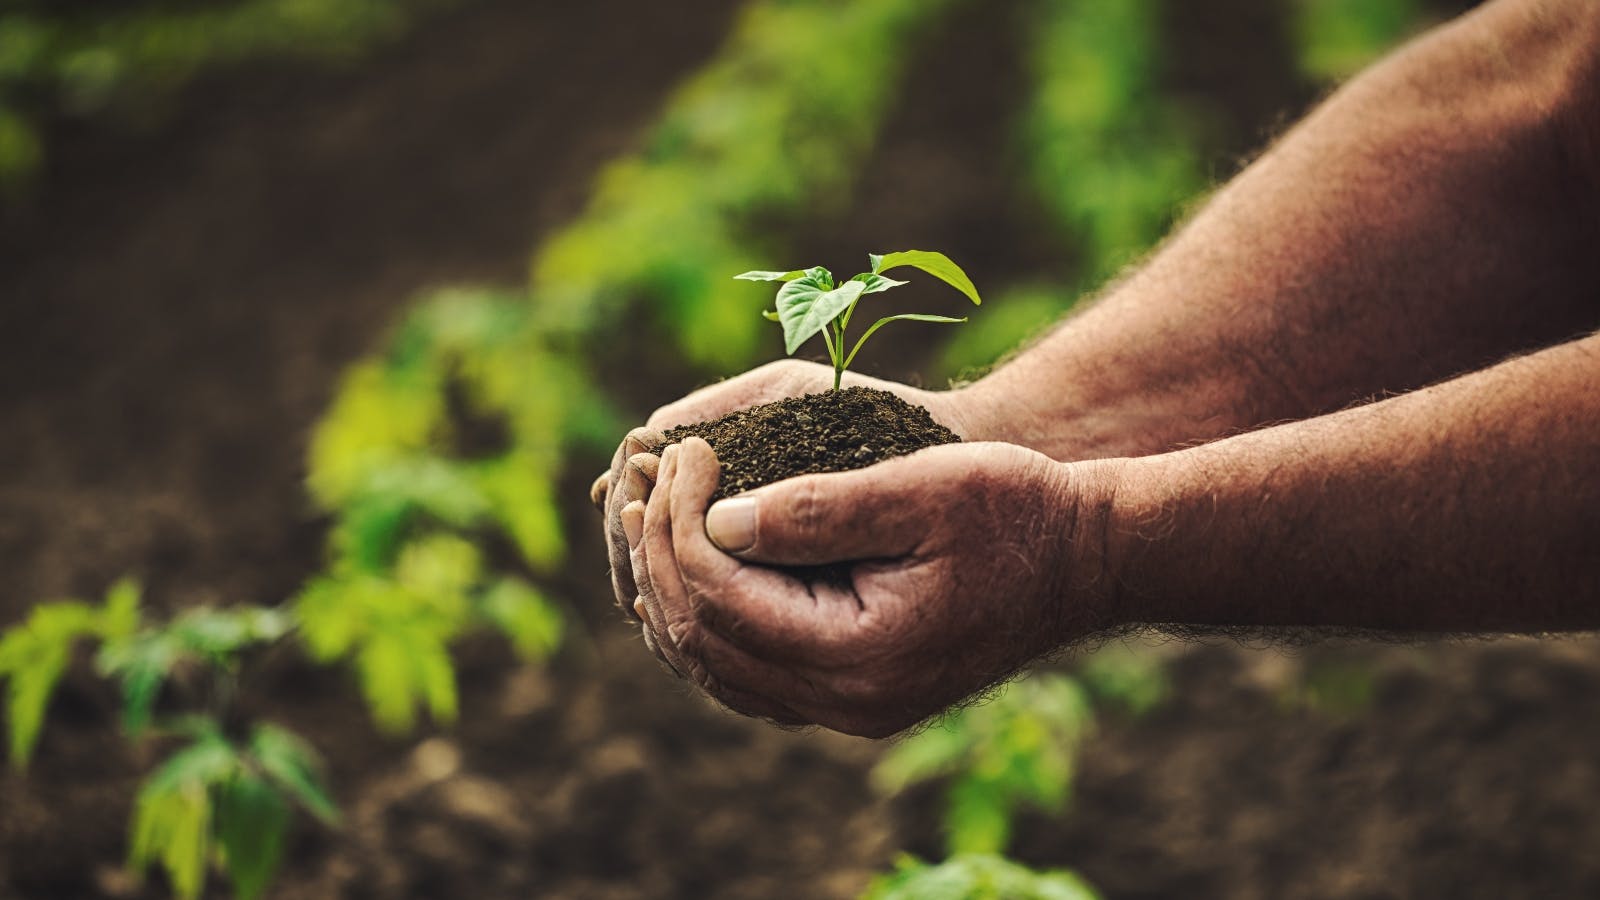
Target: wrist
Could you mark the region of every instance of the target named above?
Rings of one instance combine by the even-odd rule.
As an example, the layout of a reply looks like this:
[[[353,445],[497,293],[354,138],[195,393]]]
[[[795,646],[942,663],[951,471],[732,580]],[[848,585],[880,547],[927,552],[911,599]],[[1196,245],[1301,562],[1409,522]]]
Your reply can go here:
[[[1112,458],[1069,463],[1053,463],[1055,490],[1046,494],[1060,500],[1060,507],[1069,512],[1050,548],[1044,554],[1051,572],[1050,600],[1056,607],[1049,613],[1054,646],[1070,644],[1096,633],[1114,630],[1139,621],[1128,603],[1120,576],[1121,554],[1118,538],[1120,499],[1130,459]]]
[[[1109,606],[1107,616],[1110,627],[1149,626],[1192,622],[1194,611],[1184,599],[1176,596],[1166,576],[1179,556],[1171,542],[1180,531],[1179,523],[1188,513],[1181,485],[1186,483],[1184,472],[1189,456],[1180,452],[1109,461],[1114,464],[1114,479],[1106,489],[1111,493],[1100,513],[1102,571],[1105,584],[1100,593]],[[1202,583],[1207,576],[1198,568],[1184,564],[1177,567],[1186,574],[1177,584]]]

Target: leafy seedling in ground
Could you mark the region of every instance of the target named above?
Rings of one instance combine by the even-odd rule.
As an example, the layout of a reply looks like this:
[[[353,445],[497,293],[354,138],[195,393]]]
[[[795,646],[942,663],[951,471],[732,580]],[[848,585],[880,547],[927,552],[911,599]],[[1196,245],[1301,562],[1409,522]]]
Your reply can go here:
[[[968,319],[924,314],[901,314],[879,318],[846,353],[846,330],[858,303],[867,294],[880,293],[909,283],[886,277],[883,272],[902,267],[914,267],[941,279],[966,295],[976,306],[982,302],[968,275],[942,252],[913,250],[883,254],[868,254],[872,270],[857,275],[842,284],[835,284],[832,272],[820,266],[790,271],[749,271],[734,277],[741,280],[785,282],[776,295],[776,309],[763,312],[765,317],[782,325],[787,355],[793,355],[806,340],[821,332],[835,372],[833,388],[838,391],[842,377],[867,339],[888,322],[903,320],[943,323],[964,323]]]

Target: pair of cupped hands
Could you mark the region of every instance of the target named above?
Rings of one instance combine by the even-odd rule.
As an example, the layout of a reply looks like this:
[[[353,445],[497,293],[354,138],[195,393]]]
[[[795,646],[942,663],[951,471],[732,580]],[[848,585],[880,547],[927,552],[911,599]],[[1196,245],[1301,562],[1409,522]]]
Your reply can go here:
[[[761,367],[661,408],[623,440],[610,469],[595,482],[592,498],[604,514],[614,590],[622,608],[641,623],[645,643],[674,671],[732,710],[789,725],[818,725],[854,735],[881,737],[900,731],[997,682],[1055,647],[1114,623],[1104,549],[1112,483],[1101,464],[1065,465],[1019,445],[1002,442],[1004,409],[978,409],[965,391],[932,392],[857,375],[849,383],[881,388],[921,406],[964,439],[850,472],[795,477],[710,504],[720,473],[715,452],[699,437],[666,447],[662,430],[754,405],[829,388],[833,372],[828,366],[787,360]]]

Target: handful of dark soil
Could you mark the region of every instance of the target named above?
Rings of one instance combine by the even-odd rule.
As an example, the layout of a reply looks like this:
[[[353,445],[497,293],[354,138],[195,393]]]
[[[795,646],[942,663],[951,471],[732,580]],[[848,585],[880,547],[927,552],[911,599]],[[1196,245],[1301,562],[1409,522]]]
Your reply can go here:
[[[862,386],[798,397],[737,411],[712,421],[676,427],[664,432],[668,443],[677,443],[692,435],[705,439],[716,452],[723,469],[713,501],[797,475],[853,470],[932,446],[957,442],[961,439],[947,428],[933,421],[926,408],[909,404],[889,392]]]

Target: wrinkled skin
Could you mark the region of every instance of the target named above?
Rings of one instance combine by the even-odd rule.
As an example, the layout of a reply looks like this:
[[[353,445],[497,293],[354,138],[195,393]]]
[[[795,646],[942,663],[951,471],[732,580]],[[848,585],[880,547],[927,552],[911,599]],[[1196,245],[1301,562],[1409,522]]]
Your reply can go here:
[[[673,502],[675,465],[663,462],[664,430],[675,425],[708,420],[737,409],[831,388],[832,369],[824,365],[788,360],[763,366],[661,408],[623,440],[610,470],[596,479],[590,495],[604,517],[614,590],[620,607],[640,623],[644,642],[665,665],[733,709],[788,725],[815,724],[862,735],[891,734],[1004,677],[1031,658],[1090,628],[1103,615],[1083,604],[1071,612],[1050,608],[1045,599],[1072,578],[1097,581],[1098,559],[1072,569],[1065,555],[1039,543],[1079,526],[1078,509],[1099,515],[1100,504],[1080,505],[1076,489],[1085,477],[1068,478],[1062,466],[1021,446],[971,443],[1002,437],[986,414],[995,410],[958,391],[934,392],[847,373],[845,384],[882,388],[923,407],[967,442],[872,467],[872,475],[809,476],[743,494],[762,500],[760,543],[734,558],[708,542],[703,523],[718,471],[714,451],[695,438],[682,479],[684,498]],[[821,564],[856,559],[849,587],[798,578],[768,566]],[[745,590],[724,594],[711,567],[719,557],[743,573],[727,586]],[[817,616],[802,623],[784,618],[795,609],[812,609]],[[1067,568],[1037,566],[1038,558],[1059,558]],[[755,603],[752,585],[769,594]],[[666,560],[652,574],[650,559]]]
[[[643,427],[632,430],[621,443],[609,469],[593,482],[590,497],[604,516],[614,592],[622,609],[638,618],[633,602],[639,593],[632,570],[621,510],[646,500],[655,481],[663,439],[662,432],[674,426],[711,420],[733,411],[777,400],[828,390],[832,385],[833,371],[829,366],[794,360],[777,361],[703,389],[655,411]],[[979,430],[950,392],[932,392],[847,372],[844,386],[864,386],[885,390],[929,409],[935,419],[966,439],[972,439]],[[642,520],[642,505],[630,517]]]
[[[1101,573],[1101,464],[1068,467],[1013,444],[967,443],[932,448],[860,471],[791,478],[719,503],[753,505],[753,527],[732,554],[717,545],[716,522],[708,531],[707,508],[720,472],[714,450],[698,437],[666,449],[641,525],[626,528],[646,634],[671,667],[717,700],[738,711],[791,725],[817,724],[846,733],[872,737],[891,735],[1012,673],[1021,663],[1104,624],[1110,599]],[[835,564],[850,560],[843,580],[790,567]]]

